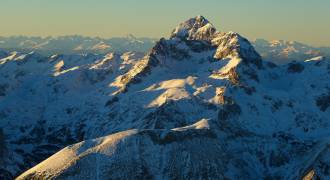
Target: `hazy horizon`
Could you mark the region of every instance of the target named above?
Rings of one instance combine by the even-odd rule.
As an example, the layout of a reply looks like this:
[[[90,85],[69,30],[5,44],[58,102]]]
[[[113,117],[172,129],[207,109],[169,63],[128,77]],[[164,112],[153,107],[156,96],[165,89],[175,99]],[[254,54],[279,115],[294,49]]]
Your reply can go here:
[[[29,0],[29,2],[22,0],[1,0],[0,13],[0,19],[3,23],[1,28],[0,35],[5,37],[12,36],[39,36],[43,37],[52,36],[77,35],[102,38],[123,37],[129,34],[132,34],[137,37],[146,37],[155,38],[168,37],[172,29],[178,25],[179,23],[197,15],[203,15],[221,31],[234,31],[239,33],[251,40],[260,38],[268,40],[279,40],[296,41],[316,46],[330,46],[330,26],[326,17],[330,17],[330,12],[326,10],[330,5],[329,1],[316,0],[312,1],[302,0],[293,0],[289,2],[282,0],[275,1],[255,0],[247,1],[239,0],[234,2],[214,0],[199,1],[195,0],[183,0],[178,2],[173,0],[163,1],[148,1],[144,0],[140,1],[127,0],[125,1],[105,0],[91,1],[93,0],[70,1],[59,0],[55,1],[47,0]]]

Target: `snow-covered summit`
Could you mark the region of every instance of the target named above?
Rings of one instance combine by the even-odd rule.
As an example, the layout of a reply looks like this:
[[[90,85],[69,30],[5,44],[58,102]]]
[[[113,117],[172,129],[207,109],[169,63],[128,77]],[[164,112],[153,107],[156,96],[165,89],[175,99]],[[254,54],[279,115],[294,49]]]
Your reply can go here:
[[[209,43],[212,47],[217,49],[214,58],[220,60],[226,58],[231,58],[235,57],[240,58],[244,60],[249,60],[256,64],[261,64],[261,56],[256,52],[254,48],[248,40],[237,33],[233,32],[218,32],[214,26],[203,16],[199,15],[194,18],[189,19],[186,21],[179,24],[173,31],[169,39],[193,40],[198,41],[205,41]],[[202,49],[199,46],[198,49]]]
[[[227,77],[230,70],[240,72],[240,68],[235,68],[243,64],[245,64],[242,68],[254,69],[254,67],[261,68],[262,64],[260,55],[255,50],[248,40],[234,32],[217,32],[212,24],[202,16],[197,16],[182,23],[175,29],[169,39],[161,38],[148,54],[142,59],[129,71],[125,74],[118,77],[112,85],[119,88],[118,92],[124,91],[129,84],[142,80],[141,76],[146,76],[152,69],[159,68],[169,68],[174,73],[184,74],[187,72],[196,71],[196,69],[202,69],[205,67],[201,63],[207,63],[224,60],[224,68],[222,68],[217,72],[221,77]],[[184,62],[188,64],[179,64]],[[246,65],[254,65],[252,66],[245,66]],[[177,66],[183,66],[181,68]]]
[[[171,37],[172,39],[177,38],[181,39],[194,40],[210,40],[215,32],[216,32],[216,28],[205,18],[203,16],[199,15],[184,22],[179,24],[172,32]]]

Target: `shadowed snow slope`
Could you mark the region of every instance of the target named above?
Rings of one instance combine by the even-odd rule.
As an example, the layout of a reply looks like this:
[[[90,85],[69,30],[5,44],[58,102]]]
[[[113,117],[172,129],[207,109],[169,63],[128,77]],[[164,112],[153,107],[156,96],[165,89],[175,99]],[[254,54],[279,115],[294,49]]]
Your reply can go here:
[[[1,167],[2,171],[15,175],[40,162],[41,163],[19,176],[20,179],[40,178],[79,179],[230,179],[297,179],[312,171],[321,178],[330,178],[326,168],[330,165],[327,146],[329,134],[330,96],[330,62],[325,58],[317,58],[304,62],[295,62],[280,66],[263,61],[248,40],[236,33],[218,31],[201,15],[182,23],[175,29],[169,39],[162,38],[156,44],[143,58],[127,53],[121,55],[111,54],[101,57],[90,55],[81,57],[69,56],[54,56],[45,59],[33,54],[18,59],[19,53],[1,60],[0,71],[4,74],[1,100],[0,104],[1,126],[5,135],[6,149],[3,158],[4,163]],[[65,148],[43,162],[42,161],[61,148]]]

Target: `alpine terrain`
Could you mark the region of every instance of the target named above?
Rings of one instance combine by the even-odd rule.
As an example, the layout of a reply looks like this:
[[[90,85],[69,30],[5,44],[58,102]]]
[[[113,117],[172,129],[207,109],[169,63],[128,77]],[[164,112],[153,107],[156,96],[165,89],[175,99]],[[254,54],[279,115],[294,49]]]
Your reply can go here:
[[[105,179],[300,179],[309,177],[330,178],[330,61],[321,56],[280,65],[263,60],[248,40],[237,33],[218,31],[204,16],[197,16],[178,25],[172,32],[168,39],[161,38],[146,55],[134,52],[118,53],[44,56],[37,53],[0,52],[0,144],[0,179]]]

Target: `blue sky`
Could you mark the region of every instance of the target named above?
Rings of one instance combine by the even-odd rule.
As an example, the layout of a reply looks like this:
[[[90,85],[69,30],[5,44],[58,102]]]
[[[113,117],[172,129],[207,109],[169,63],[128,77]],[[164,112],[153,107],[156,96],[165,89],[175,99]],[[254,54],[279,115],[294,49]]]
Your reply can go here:
[[[56,35],[68,35],[77,34],[89,36],[98,36],[105,37],[124,36],[131,33],[139,37],[167,37],[171,30],[180,22],[200,14],[207,18],[221,31],[235,31],[251,39],[257,38],[274,39],[295,40],[319,46],[330,46],[330,0],[226,0],[106,0],[0,0],[0,20],[1,24],[0,35],[4,36],[15,35],[35,35],[39,36]]]

